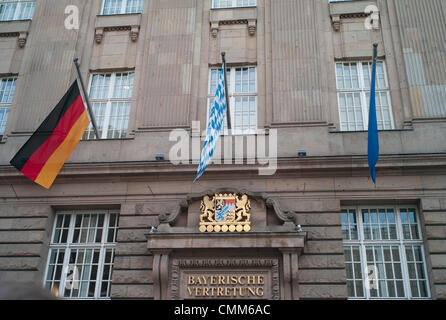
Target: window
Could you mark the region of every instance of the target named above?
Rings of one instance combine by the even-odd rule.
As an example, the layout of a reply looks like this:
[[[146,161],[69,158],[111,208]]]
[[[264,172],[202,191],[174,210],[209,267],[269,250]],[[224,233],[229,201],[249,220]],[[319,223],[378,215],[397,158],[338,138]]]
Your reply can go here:
[[[212,8],[216,9],[218,8],[222,8],[241,7],[255,7],[256,5],[256,0],[212,0]]]
[[[35,5],[35,1],[17,0],[0,0],[0,21],[24,20],[31,20],[34,14]]]
[[[348,296],[352,299],[421,299],[430,297],[422,240],[416,209],[409,207],[380,207],[376,208],[362,207],[350,207],[342,209],[342,231],[344,242],[344,251],[347,275]],[[369,282],[367,278],[370,272],[374,272],[376,281],[371,283],[372,285],[367,288]]]
[[[127,133],[132,93],[133,89],[134,73],[130,72],[128,73],[94,74],[91,76],[89,95],[93,111],[98,128],[98,133],[101,139],[116,139],[125,138]],[[95,139],[95,133],[91,124],[82,139]]]
[[[75,299],[105,299],[110,297],[111,280],[118,221],[118,213],[111,211],[93,211],[89,212],[62,212],[56,215],[50,246],[46,275],[43,284],[60,298]]]
[[[232,130],[234,134],[255,134],[257,130],[257,80],[256,67],[239,67],[235,68],[227,68],[227,85],[229,93]],[[215,93],[217,88],[220,69],[210,69],[210,78],[208,102],[208,115],[211,106],[214,101]],[[227,127],[227,119],[224,125],[224,133],[228,134]]]
[[[340,118],[340,125],[341,131],[360,131],[367,130],[368,124],[372,67],[372,62],[349,62],[347,63],[336,63],[336,80],[338,96],[338,102]],[[385,65],[383,61],[378,61],[377,65],[376,84],[376,105],[378,128],[380,130],[389,130],[394,128],[388,81],[387,79]]]
[[[10,110],[10,106],[12,103],[16,86],[17,78],[0,78],[0,89],[0,136],[4,135],[9,114]]]
[[[103,0],[103,6],[102,13],[103,15],[126,14],[133,14],[142,12],[143,0]]]

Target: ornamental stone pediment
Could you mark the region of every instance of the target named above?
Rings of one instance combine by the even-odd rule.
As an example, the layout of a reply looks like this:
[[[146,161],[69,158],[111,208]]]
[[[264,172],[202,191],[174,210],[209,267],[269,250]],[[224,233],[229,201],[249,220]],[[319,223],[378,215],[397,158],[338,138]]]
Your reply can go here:
[[[189,195],[177,202],[172,211],[159,214],[160,223],[157,228],[152,228],[147,235],[147,247],[149,252],[153,254],[154,295],[156,299],[204,299],[208,298],[223,299],[298,299],[298,259],[305,245],[306,235],[296,223],[296,213],[291,211],[282,211],[278,200],[264,193],[257,193],[246,190],[225,187]],[[273,215],[274,220],[267,217]]]

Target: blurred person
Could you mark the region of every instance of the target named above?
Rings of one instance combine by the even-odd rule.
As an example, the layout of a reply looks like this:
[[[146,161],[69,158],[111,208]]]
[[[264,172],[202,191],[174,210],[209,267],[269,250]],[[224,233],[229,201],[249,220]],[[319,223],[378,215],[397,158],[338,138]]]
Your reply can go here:
[[[0,283],[0,300],[54,300],[58,298],[47,290],[33,283],[15,283],[9,282],[7,283]]]

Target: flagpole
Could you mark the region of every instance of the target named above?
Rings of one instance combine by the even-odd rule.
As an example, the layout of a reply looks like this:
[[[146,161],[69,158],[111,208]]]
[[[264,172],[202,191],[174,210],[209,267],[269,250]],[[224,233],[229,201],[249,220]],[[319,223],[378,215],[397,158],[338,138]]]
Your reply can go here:
[[[227,116],[226,114],[228,126],[228,130],[230,130],[232,129],[230,112],[229,95],[227,84],[227,74],[226,65],[225,52],[221,52],[222,58],[224,74],[225,90],[226,103],[227,109]]]
[[[91,107],[88,95],[86,91],[84,83],[82,77],[78,60],[78,58],[74,58],[74,63],[76,67],[78,77],[77,78],[81,86],[82,94],[87,105],[87,110],[89,114],[92,125],[97,139],[100,139],[100,136],[99,136],[97,127],[93,112]]]
[[[373,61],[376,62],[378,55],[378,43],[374,43],[373,46],[374,47],[373,54]]]

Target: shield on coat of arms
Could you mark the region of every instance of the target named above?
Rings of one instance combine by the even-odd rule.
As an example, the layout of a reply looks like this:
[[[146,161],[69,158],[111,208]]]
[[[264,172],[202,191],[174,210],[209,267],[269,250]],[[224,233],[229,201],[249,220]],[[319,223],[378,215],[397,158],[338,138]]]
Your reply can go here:
[[[216,203],[216,211],[215,220],[219,222],[231,222],[235,220],[235,203],[236,201],[235,196],[231,196],[227,197],[216,197],[215,201]]]

